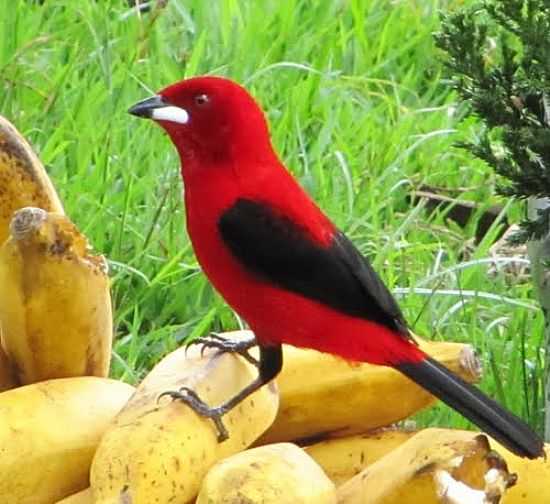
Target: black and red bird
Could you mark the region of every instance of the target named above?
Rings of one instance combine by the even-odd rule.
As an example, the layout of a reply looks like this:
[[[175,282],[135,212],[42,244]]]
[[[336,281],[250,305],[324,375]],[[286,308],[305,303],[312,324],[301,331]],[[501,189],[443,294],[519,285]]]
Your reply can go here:
[[[235,345],[219,343],[223,347],[245,350],[254,343],[260,346],[259,377],[236,396],[220,406],[210,407],[190,390],[173,394],[216,422],[222,438],[225,434],[221,417],[244,398],[277,375],[282,365],[282,343],[328,352],[352,361],[365,362],[393,367],[438,397],[518,455],[533,458],[543,455],[543,442],[524,422],[421,351],[415,343],[402,312],[394,298],[368,261],[316,205],[282,164],[272,146],[266,120],[260,108],[246,90],[232,81],[217,77],[198,77],[179,82],[160,91],[158,95],[138,103],[129,110],[132,114],[153,119],[167,131],[180,155],[188,232],[200,265],[214,286],[236,312],[246,320],[255,335],[255,341]]]

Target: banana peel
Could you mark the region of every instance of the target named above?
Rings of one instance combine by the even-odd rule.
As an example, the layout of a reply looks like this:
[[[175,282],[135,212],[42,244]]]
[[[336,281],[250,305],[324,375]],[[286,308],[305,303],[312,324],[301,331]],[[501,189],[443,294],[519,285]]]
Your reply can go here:
[[[0,324],[2,345],[14,366],[18,382],[25,384],[56,378],[87,375],[108,376],[112,341],[112,312],[107,264],[103,256],[90,255],[87,240],[64,215],[47,212],[38,208],[28,207],[16,211],[10,226],[10,238],[0,247]]]
[[[93,455],[103,433],[133,392],[134,388],[122,382],[96,377],[78,377],[46,381],[13,389],[0,394],[0,502],[8,504],[50,504],[88,486],[90,467]]]
[[[364,364],[350,363],[338,357],[313,350],[300,349],[284,344],[283,351],[283,368],[276,380],[280,391],[281,403],[276,420],[255,445],[260,445],[283,441],[343,436],[367,431],[392,424],[409,416],[435,402],[435,397],[398,372],[387,367]],[[470,345],[456,343],[434,342],[419,340],[420,348],[470,383],[480,379],[480,365]],[[225,333],[228,337],[234,333]]]
[[[180,504],[191,502],[197,494],[202,480],[211,466],[217,461],[245,449],[267,429],[275,417],[278,405],[278,393],[274,383],[264,386],[223,417],[229,436],[226,441],[218,443],[216,430],[212,421],[199,415],[181,401],[165,397],[159,399],[160,394],[186,386],[194,390],[208,405],[217,406],[241,390],[257,376],[257,369],[240,357],[230,354],[221,354],[208,350],[202,355],[198,345],[187,349],[181,348],[168,355],[146,376],[131,399],[117,417],[113,425],[103,437],[94,458],[91,471],[91,486],[95,504],[117,504],[128,502],[135,504],[149,504],[153,502]]]
[[[38,207],[50,212],[63,214],[63,208],[58,196],[42,164],[28,143],[12,124],[0,115],[0,245],[9,237],[9,224],[15,211],[21,208],[29,206]]]
[[[438,429],[425,429],[368,467],[338,488],[337,492],[339,504],[433,504],[441,503],[452,504],[495,504],[500,503],[508,488],[516,484],[517,476],[509,472],[505,461],[495,452],[491,450],[488,440],[485,436],[473,432]]]
[[[196,504],[228,503],[269,504],[336,504],[336,491],[334,485],[315,461],[296,445],[289,443],[279,443],[250,449],[231,456],[219,462],[211,468],[203,481]]]

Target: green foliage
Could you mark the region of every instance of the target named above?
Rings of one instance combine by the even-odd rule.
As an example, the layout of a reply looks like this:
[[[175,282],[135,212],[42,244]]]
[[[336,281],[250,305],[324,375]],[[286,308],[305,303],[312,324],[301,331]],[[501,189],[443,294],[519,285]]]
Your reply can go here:
[[[447,53],[452,86],[469,107],[468,112],[477,115],[483,126],[474,141],[459,144],[488,164],[503,178],[498,188],[502,194],[523,199],[531,197],[550,197],[550,36],[550,0],[483,0],[444,16],[440,32],[435,37],[437,45]],[[537,220],[521,222],[521,231],[514,237],[517,242],[540,238],[549,233],[550,209],[539,212]]]

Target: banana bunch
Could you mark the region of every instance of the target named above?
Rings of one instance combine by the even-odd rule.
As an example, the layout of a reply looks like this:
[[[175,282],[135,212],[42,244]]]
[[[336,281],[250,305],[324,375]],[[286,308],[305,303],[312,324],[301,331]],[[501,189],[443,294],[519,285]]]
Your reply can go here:
[[[94,377],[78,377],[46,381],[13,389],[0,394],[0,502],[8,504],[52,504],[65,496],[85,488],[88,484],[88,473],[95,450],[104,431],[134,391],[133,387],[118,381]]]
[[[15,504],[137,504],[154,502],[178,504],[196,503],[268,503],[272,502],[397,504],[410,503],[484,504],[495,503],[506,493],[506,503],[541,502],[537,497],[549,494],[550,463],[545,460],[528,461],[515,457],[494,442],[489,442],[509,463],[510,471],[518,474],[518,485],[501,459],[493,455],[485,438],[471,432],[429,429],[416,433],[388,429],[318,442],[302,449],[291,443],[270,444],[247,450],[274,420],[278,404],[278,395],[274,384],[264,387],[223,418],[231,437],[219,444],[213,422],[198,415],[180,401],[160,396],[164,392],[186,386],[192,388],[209,404],[218,405],[252,380],[258,371],[241,357],[209,350],[202,356],[200,347],[181,348],[165,357],[144,379],[131,397],[130,392],[111,409],[103,409],[105,417],[93,438],[86,456],[69,462],[70,450],[51,450],[51,463],[57,467],[70,467],[81,476],[78,485],[67,485],[67,474],[53,473],[50,480],[40,482],[41,488],[49,489],[56,498],[24,500],[11,487],[8,493],[0,484],[0,494]],[[82,426],[81,434],[89,433],[97,422],[77,399],[84,394],[72,390],[55,402],[56,408],[64,404],[78,404],[76,410],[89,419],[89,423],[70,416],[61,408],[41,415],[51,418],[66,418],[68,423]],[[59,445],[68,437],[69,427],[51,420],[39,422],[22,437],[35,443],[32,453],[44,457],[35,440],[51,439],[52,435],[39,430],[47,427],[57,433]],[[15,442],[0,474],[19,474],[25,448]],[[310,351],[284,349],[290,369]],[[0,419],[3,415],[2,397],[44,385],[39,383],[0,394]],[[303,395],[304,408],[316,409],[317,393]],[[374,395],[374,384],[365,379],[361,386],[366,395]],[[28,482],[19,476],[17,488],[36,489],[36,483]],[[317,382],[305,377],[302,386],[315,392]],[[103,380],[97,377],[46,381],[52,384],[80,380]],[[83,397],[84,404],[102,408],[101,403]],[[89,476],[91,487],[86,490],[91,454],[95,450]],[[114,393],[107,389],[98,396],[106,400]],[[327,430],[318,418],[319,435]],[[12,418],[26,418],[26,413],[16,412]],[[48,391],[43,397],[51,401],[52,393]],[[317,365],[328,366],[321,357]],[[28,402],[37,405],[38,401],[31,397]],[[230,336],[248,336],[242,332]],[[403,386],[397,379],[393,386]],[[7,405],[16,402],[8,397]]]
[[[247,450],[216,463],[204,479],[195,504],[233,503],[264,504],[277,503],[392,504],[495,504],[501,501],[507,490],[516,484],[516,475],[510,473],[503,458],[492,450],[485,436],[472,432],[437,429],[427,429],[418,433],[404,433],[401,437],[397,430],[388,435],[363,438],[361,451],[366,454],[364,470],[342,483],[335,482],[337,489],[327,483],[326,467],[314,464],[315,454],[311,449],[303,450],[290,443],[272,444]],[[344,443],[338,438],[332,446],[324,445],[317,453],[324,451],[328,458],[329,452],[341,462],[345,462],[345,455],[359,451],[351,442]],[[339,478],[345,475],[344,463],[337,474]],[[370,447],[376,452],[373,456],[364,451]],[[526,502],[543,502],[530,499]]]
[[[481,462],[476,481],[466,479],[464,471],[449,470],[452,479],[444,472],[437,472],[434,467],[417,468],[418,473],[412,478],[405,477],[400,471],[414,460],[419,461],[417,454],[427,449],[425,462],[436,455],[440,457],[449,445],[457,448],[456,439],[474,440],[477,434],[472,432],[446,429],[426,429],[422,431],[410,431],[393,428],[387,428],[368,433],[320,441],[304,448],[307,453],[319,464],[327,475],[338,487],[341,501],[345,495],[349,502],[380,502],[389,503],[438,502],[437,492],[450,485],[450,492],[459,491],[458,503],[469,503],[483,502],[481,491],[503,495],[505,488],[484,488],[488,484],[483,477],[488,473],[486,466],[489,462],[498,469],[504,467],[498,458],[474,459]],[[514,479],[498,472],[491,474],[497,479],[492,482],[497,485],[507,481],[506,497],[502,500],[507,504],[544,503],[550,502],[550,461],[546,459],[528,460],[517,456],[489,437],[489,446],[505,460],[509,475],[517,475],[517,483],[513,486]],[[392,467],[383,479],[389,489],[401,488],[398,498],[389,492],[389,496],[375,497],[382,500],[361,500],[360,494],[365,490],[360,484],[361,476],[375,470],[379,476]],[[471,484],[470,491],[457,484],[457,480]],[[486,452],[486,443],[481,442],[477,449]],[[402,496],[406,493],[417,497],[418,501]],[[550,444],[545,451],[550,452]],[[424,496],[420,498],[420,492],[424,492]],[[452,504],[452,500],[444,501]]]
[[[64,215],[47,212],[37,208],[28,207],[16,211],[10,226],[10,237],[0,248],[0,321],[2,345],[15,367],[19,383],[26,384],[54,378],[89,375],[107,376],[109,367],[112,336],[112,317],[109,281],[104,257],[90,255],[86,239]]]
[[[380,504],[385,503],[416,504],[435,504],[443,502],[449,504],[483,504],[498,503],[508,488],[516,484],[516,476],[509,473],[505,462],[499,455],[492,451],[486,437],[472,432],[425,429],[339,487],[337,491],[339,504]]]
[[[93,461],[91,473],[91,490],[94,504],[165,502],[193,503],[198,491],[197,503],[281,502],[312,503],[324,502],[357,503],[489,503],[511,491],[514,480],[501,460],[492,458],[489,447],[476,433],[446,430],[428,430],[418,433],[386,429],[333,439],[329,439],[301,449],[290,443],[270,444],[270,432],[288,442],[306,433],[314,438],[336,433],[361,432],[361,424],[380,428],[429,404],[431,397],[415,399],[421,389],[390,369],[367,365],[352,365],[316,352],[285,346],[285,365],[278,379],[281,406],[274,424],[258,439],[274,418],[276,397],[266,387],[226,417],[231,437],[219,445],[212,421],[198,416],[181,402],[158,398],[161,392],[188,385],[211,405],[218,404],[251,381],[257,371],[238,356],[208,352],[202,358],[198,348],[181,349],[168,356],[148,375],[102,439]],[[479,366],[468,345],[422,342],[423,348],[463,376],[471,380],[479,378]],[[525,480],[528,468],[537,466],[537,480],[543,485],[550,466],[546,461],[525,461],[513,456],[491,441],[507,457],[524,465],[518,470],[520,481]],[[225,334],[230,339],[249,338],[248,330]],[[379,401],[381,389],[396,401]],[[327,477],[335,484],[337,491],[325,484]],[[251,442],[257,447],[242,452]],[[332,395],[330,409],[324,404]],[[273,395],[261,399],[262,391]],[[379,484],[380,492],[372,491]]]
[[[86,239],[64,214],[63,207],[45,170],[27,142],[8,121],[0,116],[0,502],[8,504],[51,504],[88,486],[91,461],[102,434],[135,389],[127,384],[90,375],[106,376],[109,368],[112,333],[112,317],[109,284],[105,259],[91,254]]]
[[[186,386],[194,389],[207,404],[216,405],[231,397],[254,379],[257,373],[256,368],[240,357],[230,354],[218,354],[208,351],[203,357],[199,346],[189,348],[181,348],[165,357],[142,381],[135,394],[122,410],[101,440],[93,461],[90,479],[95,504],[116,504],[129,502],[133,504],[168,503],[188,503],[196,497],[202,480],[211,466],[217,461],[245,449],[263,433],[274,420],[278,405],[278,393],[274,383],[263,387],[223,417],[230,438],[220,444],[213,421],[198,415],[183,402],[166,397],[159,399],[161,393]]]
[[[112,313],[106,262],[103,257],[90,255],[87,240],[65,216],[62,205],[44,168],[26,141],[6,119],[0,118],[0,242],[0,391],[21,384],[27,384],[54,378],[88,375],[106,376],[109,368],[112,334]]]

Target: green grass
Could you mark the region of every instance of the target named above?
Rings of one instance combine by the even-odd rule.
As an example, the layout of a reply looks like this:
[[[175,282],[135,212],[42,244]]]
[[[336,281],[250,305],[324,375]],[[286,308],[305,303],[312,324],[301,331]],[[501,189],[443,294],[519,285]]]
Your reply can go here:
[[[488,277],[486,262],[491,236],[465,256],[466,244],[475,232],[476,218],[465,230],[445,221],[442,215],[428,216],[421,205],[412,205],[406,197],[421,183],[467,190],[464,197],[489,205],[495,202],[493,174],[451,144],[476,130],[473,121],[458,127],[454,99],[445,84],[431,35],[438,25],[438,9],[447,7],[445,1],[327,0],[312,3],[304,0],[226,1],[170,0],[166,9],[139,16],[129,12],[125,2],[56,0],[40,4],[21,0],[0,0],[0,111],[27,136],[48,168],[70,216],[111,261],[117,336],[112,374],[133,383],[164,354],[188,338],[215,330],[235,328],[240,322],[209,286],[197,265],[185,232],[177,157],[166,137],[152,124],[127,115],[128,106],[167,84],[187,76],[205,73],[223,74],[244,83],[262,103],[270,119],[274,143],[282,157],[321,206],[371,259],[390,287],[403,290],[422,287],[425,293],[408,293],[399,299],[416,332],[436,339],[472,342],[487,365],[482,387],[539,428],[541,424],[541,360],[542,322],[530,284],[500,275]],[[420,415],[422,423],[465,426],[460,416],[441,406]],[[507,211],[512,218],[519,216],[520,208],[512,205]]]

